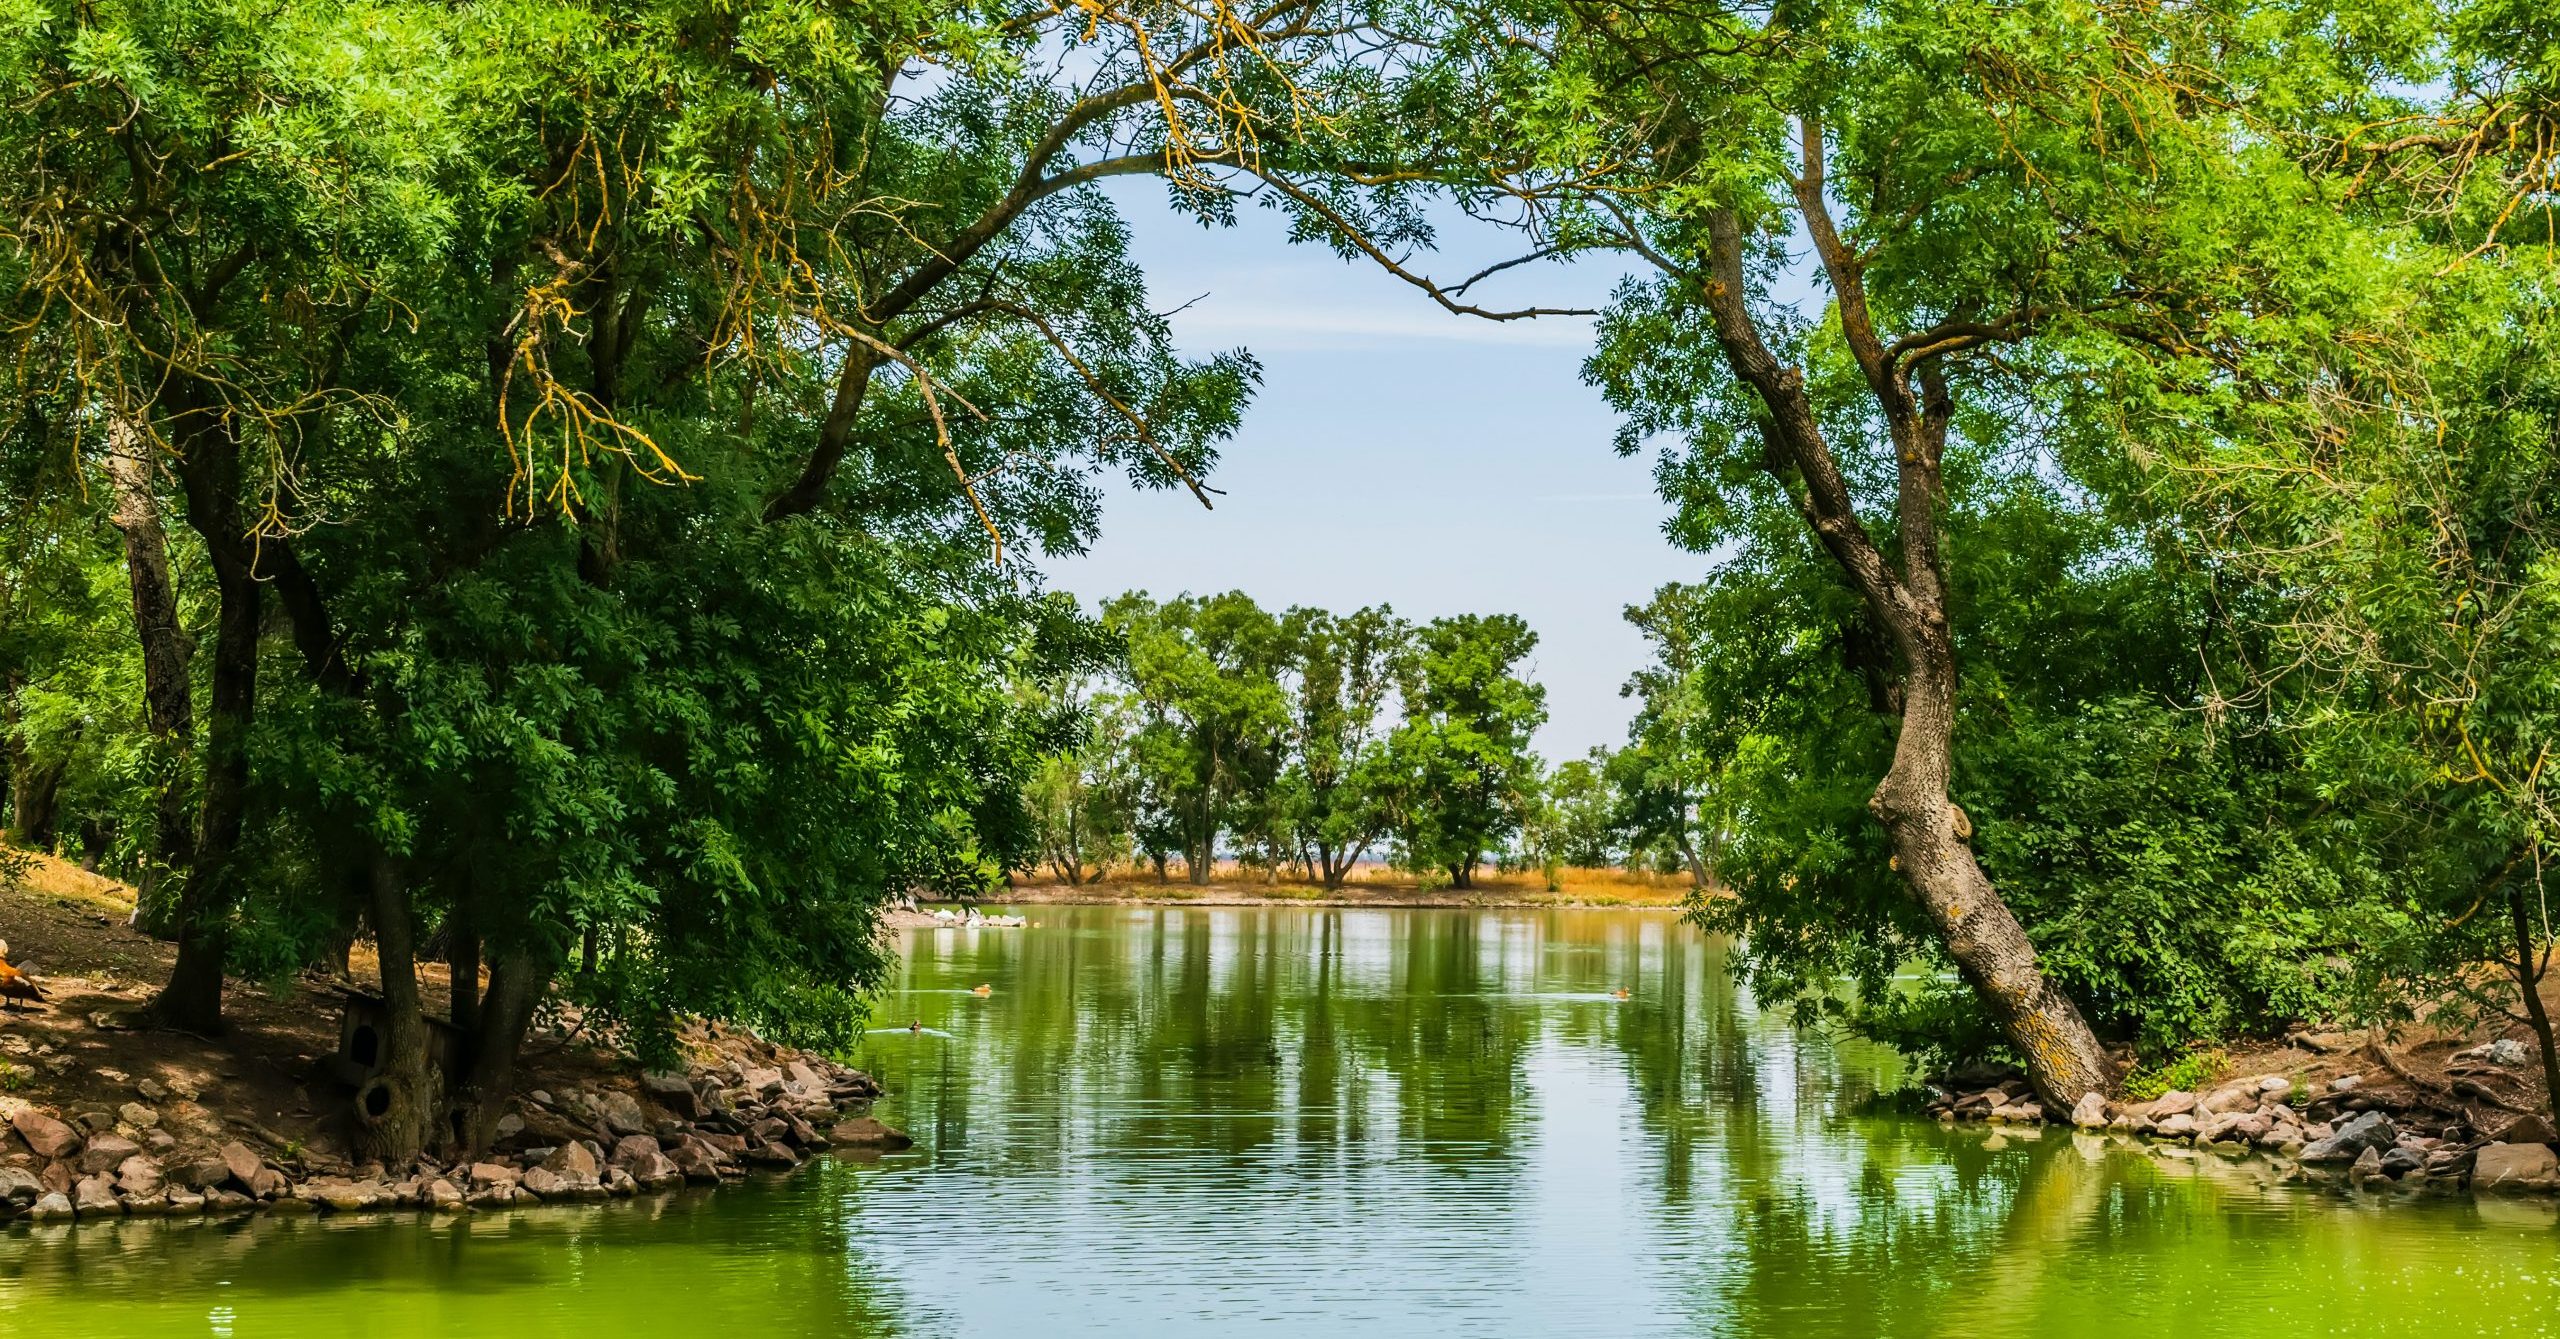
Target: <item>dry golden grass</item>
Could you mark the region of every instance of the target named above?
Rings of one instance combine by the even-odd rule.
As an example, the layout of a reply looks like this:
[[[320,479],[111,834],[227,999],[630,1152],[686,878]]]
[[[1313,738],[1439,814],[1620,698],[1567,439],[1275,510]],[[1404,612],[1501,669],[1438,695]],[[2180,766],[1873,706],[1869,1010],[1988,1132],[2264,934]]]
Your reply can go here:
[[[1494,905],[1679,906],[1691,888],[1688,877],[1617,869],[1569,868],[1561,871],[1552,888],[1542,872],[1479,870],[1471,888],[1454,888],[1443,879],[1429,881],[1373,863],[1359,866],[1341,889],[1331,889],[1283,874],[1221,862],[1206,884],[1192,884],[1178,863],[1160,883],[1149,869],[1115,870],[1105,879],[1072,886],[1052,881],[1023,881],[1010,895],[1020,901],[1223,902],[1246,901],[1444,905]]]
[[[102,910],[130,913],[136,896],[131,886],[107,876],[85,870],[75,863],[20,848],[12,848],[32,862],[23,879],[24,891],[36,896],[91,904]]]

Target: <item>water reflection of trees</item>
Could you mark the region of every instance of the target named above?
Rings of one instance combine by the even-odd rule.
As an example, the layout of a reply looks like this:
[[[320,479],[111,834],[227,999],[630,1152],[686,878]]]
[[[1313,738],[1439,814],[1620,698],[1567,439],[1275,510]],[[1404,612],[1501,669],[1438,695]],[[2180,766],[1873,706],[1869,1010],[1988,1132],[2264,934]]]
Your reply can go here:
[[[45,1319],[60,1333],[130,1336],[209,1333],[264,1334],[379,1334],[478,1333],[532,1335],[659,1333],[671,1315],[698,1333],[893,1336],[910,1329],[900,1295],[864,1262],[839,1215],[814,1210],[834,1190],[816,1179],[739,1191],[687,1193],[593,1206],[557,1206],[465,1216],[254,1217],[41,1225],[9,1235],[0,1247],[0,1314]],[[349,1287],[368,1289],[361,1313],[350,1313]]]

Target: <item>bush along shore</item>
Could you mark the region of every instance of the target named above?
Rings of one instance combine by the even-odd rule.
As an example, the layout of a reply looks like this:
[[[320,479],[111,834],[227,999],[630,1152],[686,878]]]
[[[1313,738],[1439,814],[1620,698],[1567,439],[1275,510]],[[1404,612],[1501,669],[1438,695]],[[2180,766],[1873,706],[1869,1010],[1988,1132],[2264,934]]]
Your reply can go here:
[[[2560,1137],[2549,1117],[2511,1105],[2480,1079],[2529,1064],[2525,1048],[2506,1038],[2455,1053],[2446,1063],[2447,1080],[2416,1073],[2376,1046],[2363,1049],[2379,1073],[2351,1072],[2314,1080],[2300,1073],[2268,1072],[2136,1101],[2112,1102],[2090,1093],[2069,1113],[2051,1113],[2035,1099],[2023,1075],[1978,1070],[1932,1077],[1927,1112],[1942,1122],[1981,1122],[2035,1126],[2055,1124],[2125,1136],[2159,1152],[2191,1157],[2198,1151],[2235,1159],[2258,1158],[2275,1164],[2285,1181],[2403,1197],[2462,1194],[2560,1196]],[[2342,1053],[2336,1037],[2309,1049]]]
[[[146,1077],[130,1084],[131,1099],[114,1104],[96,1100],[53,1107],[20,1096],[0,1095],[0,1218],[90,1221],[131,1216],[415,1210],[457,1212],[550,1202],[584,1202],[736,1180],[755,1170],[787,1170],[830,1148],[870,1156],[911,1146],[908,1137],[866,1114],[879,1089],[872,1077],[816,1055],[778,1049],[732,1032],[717,1060],[676,1070],[599,1077],[520,1095],[498,1122],[498,1139],[482,1154],[445,1163],[429,1158],[401,1168],[350,1161],[321,1136],[300,1140],[247,1117],[217,1113],[196,1100],[198,1093]],[[116,1083],[126,1076],[102,1070],[97,1077]]]

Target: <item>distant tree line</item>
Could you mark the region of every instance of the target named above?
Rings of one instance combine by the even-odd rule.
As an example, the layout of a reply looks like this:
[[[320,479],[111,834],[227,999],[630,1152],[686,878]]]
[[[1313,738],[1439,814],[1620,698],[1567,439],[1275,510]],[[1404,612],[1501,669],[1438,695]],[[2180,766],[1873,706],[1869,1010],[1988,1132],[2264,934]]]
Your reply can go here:
[[[1507,859],[1540,812],[1542,776],[1530,739],[1546,718],[1544,689],[1525,676],[1537,636],[1515,615],[1463,615],[1414,624],[1380,605],[1343,614],[1299,606],[1272,613],[1241,592],[1158,600],[1134,591],[1105,604],[1100,621],[1113,637],[1114,659],[1058,689],[1052,707],[1074,723],[1074,743],[1046,759],[1029,789],[1040,830],[1040,863],[1061,882],[1082,883],[1137,866],[1164,880],[1177,858],[1192,882],[1206,883],[1223,853],[1249,868],[1338,889],[1364,859],[1387,859],[1465,889],[1488,860]]]

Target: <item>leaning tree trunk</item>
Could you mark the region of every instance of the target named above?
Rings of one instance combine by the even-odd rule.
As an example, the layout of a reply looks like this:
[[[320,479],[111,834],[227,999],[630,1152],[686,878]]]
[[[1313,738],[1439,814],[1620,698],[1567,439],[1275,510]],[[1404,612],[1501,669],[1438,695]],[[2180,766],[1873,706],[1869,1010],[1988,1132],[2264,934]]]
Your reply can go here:
[[[1971,822],[1949,797],[1955,678],[1951,651],[1938,636],[1926,636],[1906,679],[1902,720],[1893,762],[1868,803],[1871,812],[1887,830],[1903,875],[1965,980],[1974,988],[2025,1065],[2030,1081],[2057,1116],[2086,1094],[2110,1089],[2108,1069],[2102,1049],[2074,1003],[2041,972],[2033,944],[1981,869],[1969,844]]]
[[[354,1106],[359,1151],[396,1168],[414,1161],[427,1147],[438,1120],[441,1094],[431,1049],[432,1035],[424,1013],[417,971],[414,915],[404,875],[399,863],[383,852],[373,854],[368,866],[368,912],[374,928],[385,1013],[382,1069],[357,1090]]]
[[[2512,968],[2528,1023],[2538,1042],[2550,1112],[2560,1118],[2560,1043],[2555,1043],[2554,1025],[2541,996],[2540,985],[2550,966],[2547,951],[2537,943],[2522,883],[2510,880],[2509,901],[2514,948],[2517,955]]]
[[[1807,386],[1806,370],[1773,354],[1749,297],[1757,281],[1746,259],[1746,225],[1737,210],[1713,207],[1706,212],[1706,270],[1691,276],[1728,368],[1759,400],[1764,467],[1879,625],[1891,634],[1903,670],[1901,725],[1893,761],[1870,801],[1870,810],[1887,830],[1903,875],[1948,952],[2024,1062],[2037,1093],[2058,1113],[2109,1087],[2103,1053],[2080,1011],[2041,973],[2032,944],[1964,843],[1970,834],[1948,797],[1957,678],[1938,514],[1947,497],[1942,461],[1955,406],[1944,359],[1970,345],[1964,336],[1937,329],[1919,337],[1920,354],[1880,333],[1866,294],[1864,258],[1838,232],[1822,175],[1826,143],[1818,118],[1800,117],[1802,170],[1792,181],[1797,208],[1834,293],[1833,315],[1889,436],[1896,483],[1893,510],[1899,553],[1889,555],[1869,529]]]
[[[111,520],[122,535],[142,662],[146,721],[153,740],[154,833],[138,879],[134,923],[160,938],[173,936],[177,917],[169,898],[171,877],[183,877],[195,838],[187,809],[187,758],[193,731],[188,640],[179,620],[177,601],[147,447],[121,415],[110,423],[107,471],[116,498]]]

